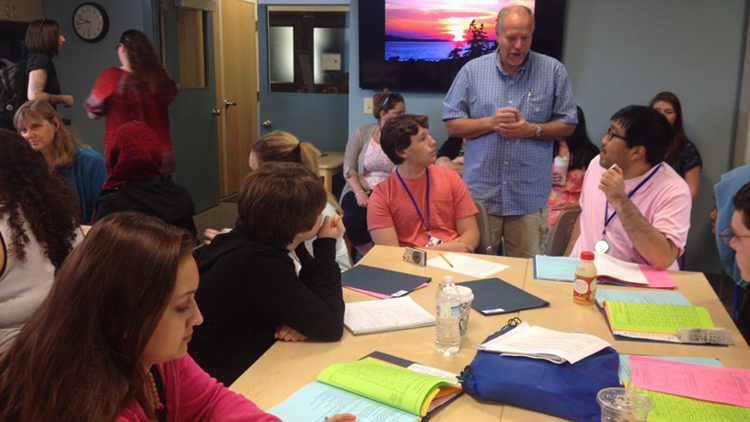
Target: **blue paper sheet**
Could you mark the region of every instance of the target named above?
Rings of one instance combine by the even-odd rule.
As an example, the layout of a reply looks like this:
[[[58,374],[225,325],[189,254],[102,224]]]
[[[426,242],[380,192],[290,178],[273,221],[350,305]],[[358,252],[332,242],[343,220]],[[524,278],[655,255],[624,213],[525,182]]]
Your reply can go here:
[[[329,417],[341,413],[351,413],[357,416],[357,422],[377,422],[381,421],[404,422],[413,422],[420,418],[408,413],[349,392],[318,382],[311,382],[277,405],[267,411],[285,421],[323,421],[325,417]]]
[[[602,306],[602,302],[605,300],[644,303],[665,304],[670,305],[693,306],[680,292],[648,290],[628,290],[599,288],[596,293],[596,299],[599,306]]]
[[[718,359],[714,358],[691,357],[675,356],[649,356],[654,358],[695,364],[718,367],[725,367]],[[618,373],[621,381],[626,382],[630,382],[629,354],[620,354],[620,363]]]
[[[575,272],[580,260],[580,258],[538,255],[534,257],[534,278],[537,279],[559,281],[574,281]]]

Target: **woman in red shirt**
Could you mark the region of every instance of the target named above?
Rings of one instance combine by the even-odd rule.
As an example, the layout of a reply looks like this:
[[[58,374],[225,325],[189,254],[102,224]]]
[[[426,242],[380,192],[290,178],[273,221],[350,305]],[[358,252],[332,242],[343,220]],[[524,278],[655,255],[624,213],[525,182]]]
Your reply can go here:
[[[169,125],[168,104],[174,100],[179,89],[159,61],[149,40],[141,31],[129,30],[123,33],[117,48],[118,56],[122,66],[118,67],[109,67],[101,73],[84,105],[90,119],[98,119],[106,115],[107,119],[104,142],[105,150],[114,132],[123,124],[133,120],[144,122],[156,133],[163,152],[161,174],[172,174],[175,170],[175,163]],[[108,173],[112,171],[109,157],[105,157]]]

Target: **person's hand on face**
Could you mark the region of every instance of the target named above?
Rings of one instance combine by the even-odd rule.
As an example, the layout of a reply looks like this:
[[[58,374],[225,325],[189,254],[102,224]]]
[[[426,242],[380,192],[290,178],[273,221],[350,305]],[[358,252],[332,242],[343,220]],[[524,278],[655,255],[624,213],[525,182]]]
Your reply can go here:
[[[608,170],[603,173],[600,182],[599,189],[603,191],[611,204],[616,204],[625,199],[627,199],[622,169],[615,164],[611,166]]]
[[[345,228],[343,222],[339,216],[326,216],[323,221],[321,226],[317,234],[317,238],[331,238],[338,239],[342,237],[345,232]]]

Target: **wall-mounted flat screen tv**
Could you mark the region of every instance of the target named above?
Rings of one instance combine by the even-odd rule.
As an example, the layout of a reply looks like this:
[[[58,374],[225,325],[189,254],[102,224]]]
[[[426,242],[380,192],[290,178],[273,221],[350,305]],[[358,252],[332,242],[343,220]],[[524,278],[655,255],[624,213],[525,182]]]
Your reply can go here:
[[[503,6],[510,4],[523,4],[535,11],[536,22],[532,50],[561,60],[565,17],[565,0],[535,0],[519,1],[497,0],[359,0],[359,26],[360,88],[377,90],[387,88],[394,90],[444,92],[448,90],[456,74],[467,61],[496,49],[495,21],[497,13]]]

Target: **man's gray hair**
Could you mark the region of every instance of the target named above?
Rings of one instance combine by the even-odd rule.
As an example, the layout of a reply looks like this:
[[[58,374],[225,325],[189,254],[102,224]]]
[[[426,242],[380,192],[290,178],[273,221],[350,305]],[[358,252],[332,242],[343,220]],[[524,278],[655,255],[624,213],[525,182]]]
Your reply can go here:
[[[532,33],[535,28],[535,19],[534,12],[529,8],[525,6],[521,5],[511,5],[502,8],[498,13],[496,20],[496,35],[499,35],[501,28],[502,23],[505,18],[512,13],[520,14],[521,13],[525,13],[531,17],[532,23]]]

